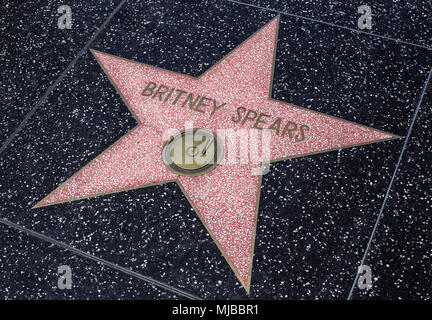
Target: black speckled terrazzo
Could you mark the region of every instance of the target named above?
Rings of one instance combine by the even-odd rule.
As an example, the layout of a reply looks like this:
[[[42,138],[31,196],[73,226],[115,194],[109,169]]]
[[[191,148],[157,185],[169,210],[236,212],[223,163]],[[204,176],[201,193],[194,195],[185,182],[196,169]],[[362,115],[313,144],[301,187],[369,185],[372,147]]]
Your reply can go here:
[[[274,163],[264,177],[261,193],[251,291],[248,296],[177,185],[173,183],[124,192],[37,209],[31,207],[137,124],[91,54],[86,52],[0,156],[0,217],[4,218],[101,258],[205,299],[343,299],[347,298],[404,143],[402,139]],[[274,98],[405,137],[432,64],[432,52],[426,49],[282,15],[278,41],[273,91]],[[91,48],[178,72],[198,76],[274,17],[276,13],[225,1],[136,1],[128,0],[92,44]],[[354,290],[354,298],[431,298],[431,261],[429,168],[431,164],[428,122],[431,100],[429,92],[424,101],[367,261],[373,269],[374,281],[372,290]],[[99,265],[6,227],[0,227],[2,243],[0,292],[8,299],[56,298],[98,298],[173,299],[178,297],[170,292],[147,285],[143,281]],[[7,61],[1,95],[7,106],[1,113],[1,131],[6,137],[112,11],[118,1],[103,5],[91,1],[77,6],[76,23],[67,37],[77,37],[72,44],[58,50],[48,28],[34,43],[35,48],[29,49],[40,61],[49,61],[43,78],[31,73],[22,78],[18,72],[30,64],[30,60],[6,50]],[[428,9],[418,5],[408,19],[410,28],[399,25],[393,29],[386,13],[402,11],[403,5],[381,2],[374,32],[430,46],[430,30],[424,17]],[[356,28],[356,14],[350,11],[358,5],[318,5],[301,2],[291,5],[254,2],[283,11],[313,17]],[[76,292],[57,292],[55,269],[66,261],[78,267]],[[47,4],[41,12],[56,12],[56,2]],[[22,91],[9,89],[4,83],[23,84]],[[50,52],[40,47],[40,43],[55,47]],[[22,274],[16,263],[27,265]],[[32,288],[30,281],[40,281]]]
[[[143,281],[139,281],[135,278],[109,268],[101,264],[78,257],[68,251],[26,235],[4,225],[0,225],[1,236],[0,241],[0,254],[2,258],[0,262],[0,278],[1,288],[0,299],[86,299],[90,298],[95,299],[177,299],[176,295],[155,288]],[[64,265],[70,266],[72,274],[72,289],[59,289],[57,283],[59,278],[58,267]]]
[[[101,1],[91,0],[87,1],[71,0],[66,3],[72,8],[72,30],[60,30],[57,25],[58,18],[62,15],[57,13],[57,9],[66,2],[62,1],[49,0],[39,1],[25,1],[13,0],[2,3],[0,13],[0,69],[2,76],[0,84],[0,94],[2,98],[2,111],[0,115],[0,144],[4,143],[8,137],[42,96],[48,88],[79,52],[120,1],[116,0],[106,0]]]

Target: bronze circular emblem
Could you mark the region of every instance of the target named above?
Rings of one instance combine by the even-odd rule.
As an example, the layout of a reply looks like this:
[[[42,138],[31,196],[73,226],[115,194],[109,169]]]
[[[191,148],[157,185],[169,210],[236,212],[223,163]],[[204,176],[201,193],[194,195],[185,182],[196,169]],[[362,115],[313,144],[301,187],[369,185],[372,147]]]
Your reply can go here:
[[[202,175],[211,171],[220,163],[223,157],[224,149],[222,143],[213,132],[203,129],[196,128],[183,131],[169,139],[165,144],[162,153],[162,157],[165,164],[171,171],[180,175],[187,176],[197,176]]]

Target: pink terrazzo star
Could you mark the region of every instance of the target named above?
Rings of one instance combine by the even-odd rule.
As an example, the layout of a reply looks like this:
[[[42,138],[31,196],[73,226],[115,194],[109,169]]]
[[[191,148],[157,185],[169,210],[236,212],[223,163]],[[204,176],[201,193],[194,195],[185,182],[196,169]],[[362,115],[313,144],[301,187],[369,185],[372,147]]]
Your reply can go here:
[[[194,127],[215,131],[219,129],[269,129],[271,136],[270,160],[274,161],[398,138],[394,135],[271,99],[270,95],[279,21],[277,16],[228,55],[198,78],[176,73],[93,50],[94,55],[138,121],[139,125],[66,181],[34,207],[39,207],[162,183],[176,181],[194,208],[238,278],[248,293],[250,288],[258,205],[261,177],[252,173],[261,163],[252,162],[248,163],[220,164],[213,171],[198,177],[179,176],[166,167],[161,156],[164,143],[163,133],[172,128],[183,130],[187,121],[192,121]]]

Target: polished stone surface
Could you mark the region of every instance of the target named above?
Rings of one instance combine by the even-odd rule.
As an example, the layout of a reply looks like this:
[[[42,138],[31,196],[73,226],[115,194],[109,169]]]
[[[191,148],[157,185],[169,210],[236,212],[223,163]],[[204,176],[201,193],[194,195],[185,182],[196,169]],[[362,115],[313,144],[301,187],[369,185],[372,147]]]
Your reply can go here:
[[[345,299],[348,295],[403,145],[402,139],[273,163],[270,172],[263,177],[251,290],[248,297],[177,185],[173,183],[35,209],[31,207],[137,124],[91,54],[87,52],[36,112],[22,131],[0,157],[0,217],[4,218],[90,253],[203,298],[238,299]],[[432,53],[426,49],[282,15],[279,33],[273,90],[274,98],[396,134],[405,137],[432,63]],[[272,12],[224,1],[159,1],[149,2],[129,0],[90,47],[166,69],[197,76],[219,60],[276,15]],[[363,292],[354,291],[354,298],[429,298],[431,243],[427,232],[431,222],[427,215],[430,205],[427,170],[430,165],[430,137],[427,129],[430,101],[428,92],[420,112],[369,257],[375,280],[373,289]],[[48,244],[35,244],[28,238],[18,249],[11,239],[2,246],[2,277],[9,272],[11,279],[18,277],[12,267],[15,261],[40,261],[40,278],[66,259],[76,262],[86,270],[86,261],[71,254],[64,257]],[[123,298],[174,298],[170,292],[163,294],[149,286],[140,291],[113,286]],[[56,295],[46,283],[42,287],[48,292],[23,291],[12,286],[10,279],[7,283],[22,298]],[[88,260],[89,271],[83,271],[82,281],[96,273],[106,281],[115,275],[106,271],[98,273],[96,264]],[[409,41],[430,41],[420,20],[411,24],[416,33]],[[19,119],[28,109],[17,106],[0,115],[5,119]],[[311,5],[307,3],[291,7],[297,14],[306,15]],[[96,285],[86,294],[80,291],[76,297],[98,298]],[[41,92],[29,94],[39,97],[44,85],[33,76],[29,81]],[[115,296],[107,292],[109,285],[101,285],[101,298]],[[388,31],[394,37],[407,36],[396,27]],[[102,15],[98,24],[89,18],[87,23],[96,29],[103,21]],[[143,280],[131,279],[131,286],[140,286]],[[9,235],[17,231],[3,230],[8,238],[25,236]],[[329,12],[317,5],[312,12]],[[8,92],[3,90],[1,99],[11,99]],[[105,18],[113,8],[104,7]],[[54,72],[45,86],[59,74]],[[53,50],[52,57],[58,59],[59,53]],[[382,6],[388,12],[396,9]],[[404,249],[408,241],[412,249]],[[76,53],[79,47],[69,49]],[[12,293],[5,298],[15,298]]]
[[[432,47],[432,21],[430,18],[432,15],[432,4],[430,1],[414,0],[399,0],[395,1],[381,0],[372,0],[360,2],[356,1],[330,0],[239,0],[239,2],[276,10],[290,14],[301,16],[344,27],[358,30],[358,21],[361,16],[358,12],[358,8],[363,5],[367,5],[371,8],[372,18],[372,24],[371,29],[362,29],[362,31],[413,43],[422,46]]]
[[[0,84],[0,94],[2,98],[2,111],[0,115],[0,145],[4,143],[27,114],[43,95],[48,88],[71,62],[109,15],[120,2],[119,0],[87,1],[72,0],[67,2],[72,11],[72,29],[59,29],[57,23],[61,14],[57,13],[57,9],[66,3],[62,1],[53,0],[37,1],[33,0],[27,1],[11,0],[4,3],[0,12],[0,70],[3,78]]]
[[[0,299],[12,300],[35,299],[136,299],[179,299],[177,295],[157,288],[124,273],[109,268],[101,264],[78,256],[71,252],[22,233],[4,225],[0,225],[0,276],[1,290]],[[58,283],[60,275],[57,270],[61,266],[69,266],[71,270],[71,289],[59,289]]]

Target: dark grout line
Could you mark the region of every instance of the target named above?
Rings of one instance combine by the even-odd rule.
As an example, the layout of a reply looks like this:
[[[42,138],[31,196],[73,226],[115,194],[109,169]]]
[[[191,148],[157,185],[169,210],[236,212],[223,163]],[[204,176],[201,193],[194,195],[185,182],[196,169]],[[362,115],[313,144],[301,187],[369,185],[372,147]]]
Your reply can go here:
[[[4,143],[0,149],[0,156],[4,151],[9,145],[12,141],[23,128],[31,117],[37,110],[45,101],[59,83],[64,79],[66,75],[74,66],[78,60],[89,48],[92,43],[111,20],[114,16],[122,7],[127,0],[123,0],[113,11],[104,22],[93,35],[90,39],[86,44],[78,53],[66,68],[55,81],[46,91],[44,95],[40,98],[34,107],[27,113],[25,117],[14,131]]]
[[[432,69],[430,69],[428,76],[423,88],[421,96],[415,111],[407,134],[397,163],[396,165],[384,199],[378,216],[371,234],[363,256],[361,261],[360,266],[364,265],[366,259],[374,237],[379,223],[381,219],[385,206],[393,184],[399,168],[402,159],[408,143],[412,130],[422,103],[427,87],[431,79],[432,73]],[[358,270],[356,276],[353,282],[351,289],[347,298],[347,300],[351,300],[353,292],[356,286],[359,276]]]
[[[83,257],[102,264],[118,271],[122,272],[131,276],[145,281],[153,286],[158,287],[176,294],[183,297],[193,300],[201,300],[201,298],[184,291],[171,286],[167,284],[151,278],[140,274],[129,269],[125,268],[101,258],[85,252],[81,250],[54,239],[32,230],[26,228],[2,218],[0,218],[0,223],[25,233],[38,239],[55,245],[59,247],[63,248],[74,253],[79,256]]]
[[[411,46],[417,47],[429,50],[432,50],[432,47],[425,46],[394,38],[376,34],[352,28],[339,25],[308,17],[282,11],[276,9],[268,8],[252,4],[242,2],[234,0],[226,0],[229,2],[237,4],[256,8],[273,12],[309,21],[326,25],[346,30],[363,34],[380,38],[393,41]]]

